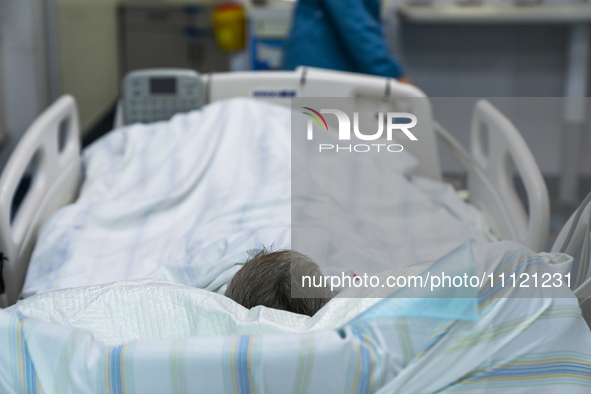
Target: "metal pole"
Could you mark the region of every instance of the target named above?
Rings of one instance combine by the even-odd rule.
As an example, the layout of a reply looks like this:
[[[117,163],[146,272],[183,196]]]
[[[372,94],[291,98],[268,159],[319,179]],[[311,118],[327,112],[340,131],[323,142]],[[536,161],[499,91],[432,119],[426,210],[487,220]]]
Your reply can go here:
[[[578,201],[578,189],[581,143],[586,117],[586,113],[589,53],[590,38],[588,24],[578,24],[571,27],[570,41],[568,51],[566,82],[564,117],[565,124],[564,137],[564,152],[563,168],[560,187],[560,202],[568,204],[576,205]]]

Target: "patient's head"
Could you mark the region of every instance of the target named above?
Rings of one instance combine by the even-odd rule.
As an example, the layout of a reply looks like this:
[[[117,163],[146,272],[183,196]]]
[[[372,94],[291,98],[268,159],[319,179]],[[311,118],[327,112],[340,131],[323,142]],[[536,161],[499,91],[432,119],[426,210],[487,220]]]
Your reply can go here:
[[[237,272],[228,286],[225,295],[249,309],[259,305],[306,315],[312,316],[329,301],[333,293],[326,287],[302,287],[302,276],[318,277],[322,275],[318,265],[306,256],[295,251],[289,250],[270,252],[263,250],[251,259]]]

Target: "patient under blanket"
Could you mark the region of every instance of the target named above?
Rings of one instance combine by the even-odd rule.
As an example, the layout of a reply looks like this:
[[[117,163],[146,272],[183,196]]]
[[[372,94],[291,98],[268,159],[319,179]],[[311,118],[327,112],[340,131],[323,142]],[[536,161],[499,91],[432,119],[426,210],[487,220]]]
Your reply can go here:
[[[305,383],[309,392],[328,385],[330,392],[424,392],[483,391],[526,392],[533,386],[544,386],[551,392],[564,391],[586,393],[591,389],[591,334],[581,316],[577,301],[565,285],[547,292],[539,286],[527,288],[489,281],[500,276],[565,273],[571,260],[567,255],[536,254],[514,242],[480,243],[467,242],[433,263],[417,265],[384,273],[380,280],[390,276],[420,276],[425,279],[444,272],[451,275],[463,273],[488,280],[477,286],[450,289],[428,296],[433,289],[391,288],[392,297],[382,298],[384,289],[346,289],[312,317],[261,307],[247,309],[219,294],[191,287],[153,280],[142,280],[51,291],[33,296],[0,313],[0,347],[10,350],[0,354],[0,387],[9,392],[26,376],[46,391],[59,384],[66,385],[74,392],[88,392],[87,388],[105,385],[116,393],[132,388],[139,392],[168,392],[179,378],[188,392],[196,388],[222,393],[229,385],[243,383],[250,392],[290,392]],[[10,364],[17,359],[23,359],[22,374],[10,374]],[[314,364],[302,370],[301,360]],[[81,373],[87,380],[76,378]]]
[[[29,267],[23,294],[28,297],[0,313],[0,371],[0,392],[143,393],[191,392],[346,393],[357,392],[410,393],[496,391],[515,393],[545,388],[550,392],[588,393],[591,389],[591,335],[573,295],[564,282],[570,261],[567,255],[537,254],[513,242],[496,242],[481,212],[462,201],[448,184],[409,175],[417,161],[404,151],[383,175],[399,192],[383,215],[398,228],[394,235],[359,231],[358,247],[322,228],[322,223],[310,222],[317,229],[310,250],[298,250],[310,256],[327,275],[340,274],[338,262],[347,257],[387,262],[388,268],[372,272],[382,286],[346,288],[311,317],[261,306],[248,309],[221,294],[251,253],[272,245],[277,249],[292,248],[292,183],[289,109],[245,99],[234,99],[211,104],[198,111],[175,115],[170,121],[123,127],[98,140],[83,152],[84,179],[78,200],[55,213],[42,227]],[[369,254],[364,246],[373,235],[391,246],[388,255]],[[511,278],[538,273],[538,285],[527,288],[509,285]],[[460,287],[436,285],[435,277],[453,276],[471,278]],[[337,215],[347,207],[319,193],[313,203],[324,204]],[[542,288],[542,275],[562,275],[553,289]],[[426,286],[403,285],[401,281],[388,282],[389,277],[413,278]],[[343,227],[359,225],[343,221]]]
[[[170,121],[126,126],[115,130],[98,140],[83,152],[84,179],[77,201],[61,209],[49,218],[40,231],[27,273],[23,291],[24,297],[50,290],[144,278],[160,279],[223,293],[227,283],[246,260],[247,252],[273,246],[277,249],[294,248],[312,257],[326,274],[338,273],[344,259],[385,261],[387,265],[376,268],[375,272],[435,260],[470,238],[484,242],[495,240],[481,211],[459,199],[451,185],[424,178],[408,176],[417,162],[406,150],[395,154],[382,175],[397,192],[382,209],[383,217],[392,226],[391,231],[376,234],[357,230],[359,223],[352,221],[341,223],[338,230],[360,235],[355,241],[334,234],[334,228],[322,229],[322,224],[292,208],[293,197],[299,190],[292,190],[290,109],[249,99],[237,98],[212,103],[200,110],[174,116]],[[332,216],[346,217],[347,209],[346,201],[337,201],[322,189],[313,196],[316,208],[330,210]],[[312,239],[310,248],[302,250],[292,244],[293,220],[306,226]],[[364,247],[371,238],[389,246],[387,256],[375,256]],[[342,160],[343,172],[338,179],[351,182],[355,168],[346,160]],[[354,244],[361,247],[349,249]]]

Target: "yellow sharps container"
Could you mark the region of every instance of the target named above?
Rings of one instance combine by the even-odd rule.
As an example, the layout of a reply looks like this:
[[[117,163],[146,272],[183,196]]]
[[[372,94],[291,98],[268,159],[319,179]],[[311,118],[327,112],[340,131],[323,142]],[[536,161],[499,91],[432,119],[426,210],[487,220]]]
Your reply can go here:
[[[246,25],[243,6],[237,3],[227,3],[215,7],[213,13],[213,22],[216,39],[219,46],[222,50],[231,51],[236,51],[244,48],[246,39]]]

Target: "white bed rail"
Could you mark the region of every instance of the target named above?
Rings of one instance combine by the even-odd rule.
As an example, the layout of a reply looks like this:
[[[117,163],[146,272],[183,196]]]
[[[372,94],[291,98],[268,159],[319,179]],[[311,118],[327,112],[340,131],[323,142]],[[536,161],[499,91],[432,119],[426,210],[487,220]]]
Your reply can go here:
[[[16,303],[24,281],[29,260],[40,228],[50,215],[62,206],[74,200],[78,192],[81,171],[79,121],[75,100],[70,96],[63,96],[36,119],[23,136],[14,150],[0,177],[0,249],[8,259],[3,268],[6,289],[4,295],[0,296],[0,308]],[[18,188],[24,178],[30,176],[30,184],[16,212],[13,203]]]
[[[468,174],[468,186],[470,202],[484,211],[496,233],[504,239],[516,241],[537,252],[545,251],[549,231],[550,209],[548,191],[540,171],[530,150],[515,126],[487,100],[479,100],[475,106],[472,122],[471,136],[470,167]],[[514,168],[520,177],[526,190],[529,211],[528,215],[516,191],[514,183]]]

